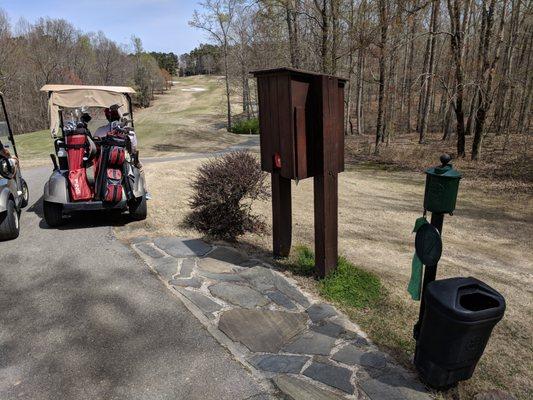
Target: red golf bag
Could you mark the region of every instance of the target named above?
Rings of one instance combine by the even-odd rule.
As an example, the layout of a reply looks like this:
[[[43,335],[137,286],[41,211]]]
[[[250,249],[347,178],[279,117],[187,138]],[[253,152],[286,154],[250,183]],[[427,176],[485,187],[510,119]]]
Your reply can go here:
[[[102,201],[109,203],[117,203],[121,201],[123,196],[123,176],[122,171],[125,159],[125,148],[120,146],[112,145],[103,145],[100,161],[99,186],[100,191],[99,194]]]
[[[65,136],[66,140],[66,145],[69,173],[68,177],[69,185],[69,190],[71,201],[86,201],[93,199],[93,189],[88,180],[87,171],[90,155],[94,152],[95,148],[93,148],[94,144],[91,145],[88,133],[84,128],[78,128],[71,134]]]

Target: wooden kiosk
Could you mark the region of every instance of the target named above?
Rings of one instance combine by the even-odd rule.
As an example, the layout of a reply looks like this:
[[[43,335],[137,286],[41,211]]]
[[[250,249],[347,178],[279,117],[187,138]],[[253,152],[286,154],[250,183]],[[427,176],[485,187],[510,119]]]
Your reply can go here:
[[[290,253],[292,228],[291,181],[314,177],[314,183],[315,263],[319,277],[323,277],[336,268],[338,256],[338,173],[344,171],[344,87],[347,80],[337,77],[307,72],[289,68],[253,71],[253,75],[257,78],[260,128],[261,166],[263,171],[270,172],[272,180],[273,234],[273,256],[286,256]]]

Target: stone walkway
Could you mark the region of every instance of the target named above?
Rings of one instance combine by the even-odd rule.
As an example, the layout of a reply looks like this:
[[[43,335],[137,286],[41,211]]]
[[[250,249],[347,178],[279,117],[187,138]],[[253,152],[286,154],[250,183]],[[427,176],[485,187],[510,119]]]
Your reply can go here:
[[[332,306],[315,300],[297,288],[296,284],[284,275],[258,260],[252,259],[232,248],[212,246],[200,240],[169,237],[139,238],[131,245],[145,261],[176,294],[219,342],[230,350],[236,358],[260,378],[269,379],[277,390],[287,398],[296,400],[355,399],[388,400],[427,400],[432,399],[416,376],[397,365],[390,356],[378,350],[358,328]]]

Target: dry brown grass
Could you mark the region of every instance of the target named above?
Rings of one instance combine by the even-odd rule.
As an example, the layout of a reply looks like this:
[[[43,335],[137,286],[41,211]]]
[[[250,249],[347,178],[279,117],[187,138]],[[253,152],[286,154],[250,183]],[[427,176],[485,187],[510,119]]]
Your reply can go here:
[[[510,135],[508,139],[503,135],[490,135],[485,138],[483,148],[481,161],[473,161],[468,157],[453,160],[454,166],[462,171],[464,176],[470,184],[479,184],[483,187],[490,186],[492,190],[496,188],[502,191],[509,191],[533,193],[533,150],[529,145],[530,135]],[[398,135],[392,138],[389,145],[382,144],[379,156],[374,155],[374,137],[369,135],[355,135],[346,137],[347,160],[349,164],[365,164],[377,165],[383,169],[421,171],[437,162],[441,153],[448,153],[454,156],[456,152],[455,140],[441,141],[439,133],[429,134],[426,143],[422,145],[418,144],[418,137],[416,133]],[[471,147],[472,136],[468,136],[466,144],[467,153]]]
[[[505,388],[521,398],[527,399],[533,387],[532,368],[532,269],[533,252],[529,243],[533,233],[531,199],[526,196],[512,196],[486,188],[482,190],[464,184],[461,188],[455,215],[445,218],[444,233],[444,254],[439,266],[438,277],[473,276],[481,279],[501,292],[506,298],[508,306],[505,318],[496,328],[473,379],[460,385],[461,398],[470,398],[480,390],[496,387]],[[388,293],[383,304],[372,310],[346,310],[371,336],[380,345],[390,350],[407,365],[413,352],[412,326],[417,317],[418,303],[409,300],[406,287],[409,278],[413,244],[412,227],[416,218],[422,213],[424,174],[409,172],[395,172],[355,168],[340,175],[339,184],[339,249],[352,263],[379,274]],[[193,236],[199,235],[181,225],[188,210],[189,182],[201,160],[184,160],[146,166],[148,183],[153,196],[147,221],[128,225],[119,234],[125,238],[146,234]],[[293,242],[313,246],[312,180],[305,180],[293,186]],[[271,236],[248,235],[239,244],[248,251],[267,258],[271,247]],[[269,202],[259,202],[254,205],[255,212],[263,215],[269,225],[271,220]],[[307,289],[313,291],[314,281],[304,278],[297,278]]]
[[[443,394],[448,398],[470,399],[480,391],[492,388],[501,388],[509,391],[521,399],[533,398],[533,308],[532,304],[533,272],[533,250],[530,243],[533,236],[533,208],[530,176],[520,168],[510,176],[495,174],[506,162],[524,163],[530,155],[526,150],[524,161],[507,156],[497,159],[493,165],[487,162],[474,164],[467,160],[460,160],[453,165],[465,172],[461,185],[455,215],[445,217],[443,234],[444,252],[438,271],[438,278],[457,276],[475,276],[497,289],[507,298],[507,310],[504,319],[496,328],[472,379],[460,384],[455,395]],[[345,309],[355,322],[359,323],[375,342],[395,355],[404,365],[409,365],[413,350],[412,327],[418,315],[418,303],[410,300],[406,288],[409,277],[414,238],[411,232],[415,219],[422,214],[424,182],[423,169],[436,163],[440,154],[453,148],[453,143],[418,146],[411,136],[394,139],[394,148],[383,149],[380,160],[364,152],[364,137],[347,140],[347,170],[339,177],[339,251],[355,264],[379,275],[387,292],[385,300],[375,308],[365,310]],[[142,235],[172,235],[197,237],[197,233],[182,226],[183,219],[188,211],[189,182],[202,159],[193,159],[146,165],[148,185],[153,197],[149,204],[149,218],[145,221],[131,224],[118,230],[119,236],[125,239]],[[308,179],[293,185],[293,244],[313,245],[313,199],[312,180]],[[271,236],[247,235],[237,244],[248,252],[270,261]],[[254,204],[254,212],[264,215],[267,225],[271,224],[270,202],[266,201]],[[315,281],[309,278],[295,277],[308,291],[317,294]],[[498,145],[487,143],[487,152]],[[529,160],[525,168],[532,167]],[[188,123],[194,123],[195,116]]]

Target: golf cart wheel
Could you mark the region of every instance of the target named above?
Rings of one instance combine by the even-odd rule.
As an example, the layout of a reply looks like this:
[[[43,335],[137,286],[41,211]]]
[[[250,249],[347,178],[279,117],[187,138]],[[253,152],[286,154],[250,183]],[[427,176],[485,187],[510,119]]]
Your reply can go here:
[[[22,195],[21,208],[23,208],[27,206],[29,202],[29,189],[27,183],[23,178],[21,181],[21,183],[22,189],[21,187]]]
[[[63,224],[62,204],[55,203],[44,201],[43,206],[44,218],[47,224],[51,227],[55,227],[59,226]]]
[[[138,221],[146,219],[147,215],[147,203],[146,198],[144,195],[140,197],[132,200],[128,203],[129,209],[129,213],[132,219]]]
[[[7,203],[7,210],[0,214],[0,241],[16,239],[19,235],[19,214],[15,206],[15,202],[10,198]]]

